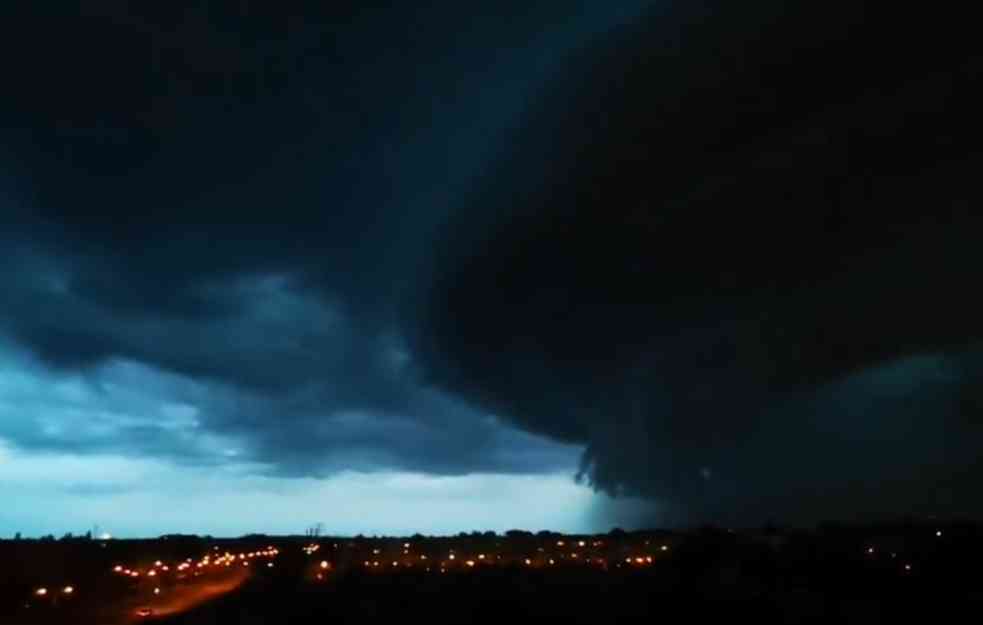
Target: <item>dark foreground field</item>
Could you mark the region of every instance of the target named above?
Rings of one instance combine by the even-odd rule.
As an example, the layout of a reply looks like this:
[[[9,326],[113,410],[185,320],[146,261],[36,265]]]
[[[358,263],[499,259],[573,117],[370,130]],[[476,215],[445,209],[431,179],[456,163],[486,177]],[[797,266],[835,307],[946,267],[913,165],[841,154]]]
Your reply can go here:
[[[472,535],[453,538],[263,538],[217,541],[114,541],[113,545],[18,542],[0,543],[5,555],[30,558],[19,574],[7,573],[0,623],[15,625],[62,623],[276,624],[337,623],[500,623],[504,622],[609,623],[673,619],[678,622],[827,623],[934,622],[983,606],[983,589],[976,574],[983,566],[981,528],[948,524],[858,528],[837,527],[808,532],[706,530],[682,533],[657,532],[595,536],[562,536],[555,534]],[[64,581],[51,582],[48,595],[38,597],[35,563],[70,555],[84,559],[75,565],[61,564],[61,570],[89,568],[72,597],[58,593]],[[111,564],[128,554],[146,563],[124,575]],[[153,607],[155,614],[141,617],[139,607]]]
[[[794,585],[766,590],[727,583],[722,587],[698,582],[684,583],[650,572],[611,576],[595,572],[549,575],[542,572],[506,571],[432,578],[411,574],[374,579],[358,575],[318,589],[296,584],[249,585],[215,602],[165,622],[193,625],[220,623],[268,624],[281,623],[518,623],[535,622],[588,624],[663,619],[685,622],[820,623],[908,622],[915,617],[928,623],[958,608],[951,602],[935,605],[910,586],[887,595],[862,588],[817,589]]]

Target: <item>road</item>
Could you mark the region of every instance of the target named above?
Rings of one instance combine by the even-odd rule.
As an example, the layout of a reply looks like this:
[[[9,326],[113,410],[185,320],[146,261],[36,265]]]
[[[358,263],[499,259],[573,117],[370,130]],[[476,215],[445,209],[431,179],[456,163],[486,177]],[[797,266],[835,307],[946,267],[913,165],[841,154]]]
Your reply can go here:
[[[235,568],[219,579],[210,579],[190,585],[172,588],[148,600],[136,598],[114,609],[119,615],[114,623],[128,624],[152,621],[162,618],[172,617],[195,608],[207,602],[234,591],[249,579],[252,571],[242,568]],[[153,609],[153,618],[149,619],[138,614],[138,609],[145,606]]]

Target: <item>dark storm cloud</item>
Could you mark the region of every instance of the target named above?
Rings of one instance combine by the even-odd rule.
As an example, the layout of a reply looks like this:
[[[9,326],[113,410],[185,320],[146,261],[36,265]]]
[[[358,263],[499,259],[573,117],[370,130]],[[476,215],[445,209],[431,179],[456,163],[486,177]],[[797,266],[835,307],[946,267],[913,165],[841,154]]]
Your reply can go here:
[[[539,472],[570,464],[571,448],[505,427],[487,412],[428,384],[406,340],[415,319],[417,291],[438,224],[459,207],[459,194],[502,147],[504,133],[554,66],[571,50],[638,9],[639,1],[609,7],[547,2],[408,5],[320,3],[297,5],[294,12],[243,4],[238,8],[129,7],[95,2],[77,10],[6,7],[0,11],[0,54],[4,59],[4,97],[0,98],[2,197],[0,336],[31,355],[6,362],[1,437],[30,450],[140,454],[200,464],[234,459],[285,475],[322,475],[343,469],[401,469],[457,474],[474,471]],[[41,388],[70,388],[48,398]]]
[[[516,133],[513,152],[473,195],[473,212],[485,218],[478,229],[467,218],[453,224],[433,281],[427,326],[414,338],[434,378],[532,431],[588,446],[582,471],[600,489],[653,496],[678,505],[678,519],[751,522],[920,513],[979,514],[979,415],[981,300],[974,294],[981,264],[980,162],[979,85],[983,62],[967,17],[954,9],[869,2],[789,8],[786,2],[704,2],[661,5],[648,17],[585,52]]]
[[[5,98],[0,98],[2,231],[1,356],[0,437],[30,450],[142,454],[196,464],[233,461],[287,476],[325,475],[343,469],[393,468],[453,474],[475,471],[549,471],[568,463],[572,446],[585,447],[583,475],[604,491],[641,494],[677,507],[671,519],[738,521],[972,511],[980,435],[980,307],[973,295],[979,265],[978,84],[982,64],[965,16],[871,2],[797,9],[771,1],[659,3],[649,16],[593,45],[583,45],[645,4],[514,2],[389,6],[310,3],[293,15],[278,9],[129,9],[88,4],[84,14],[6,7],[0,16]]]

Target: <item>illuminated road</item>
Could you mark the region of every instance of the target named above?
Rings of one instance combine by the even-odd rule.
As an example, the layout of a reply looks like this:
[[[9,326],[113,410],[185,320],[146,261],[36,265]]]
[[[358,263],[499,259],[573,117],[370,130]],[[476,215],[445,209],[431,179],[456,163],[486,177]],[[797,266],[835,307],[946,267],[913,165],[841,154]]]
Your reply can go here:
[[[138,622],[156,621],[181,614],[238,589],[261,568],[264,572],[275,567],[274,559],[280,552],[271,546],[263,550],[235,553],[219,552],[218,547],[197,559],[190,558],[180,561],[161,559],[129,566],[119,563],[106,572],[108,578],[97,583],[93,580],[69,585],[42,585],[35,588],[22,616],[24,623],[63,622],[67,619],[110,625],[131,625]],[[97,595],[85,590],[99,586],[103,591]]]
[[[120,615],[114,622],[125,623],[146,622],[148,619],[137,614],[137,610],[142,607],[150,607],[153,611],[153,620],[160,617],[173,616],[190,610],[239,588],[252,574],[248,569],[235,569],[221,579],[212,579],[189,586],[176,588],[155,597],[149,601],[133,600],[115,610]]]

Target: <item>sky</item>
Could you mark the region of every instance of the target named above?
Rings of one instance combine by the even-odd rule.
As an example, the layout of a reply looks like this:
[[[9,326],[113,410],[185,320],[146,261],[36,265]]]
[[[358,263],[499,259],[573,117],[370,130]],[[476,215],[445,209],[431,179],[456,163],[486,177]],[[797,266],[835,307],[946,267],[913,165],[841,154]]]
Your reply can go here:
[[[0,500],[0,535],[82,532],[96,525],[116,535],[298,533],[317,522],[339,534],[449,533],[518,528],[583,532],[625,527],[872,520],[912,515],[980,517],[983,354],[975,285],[979,266],[977,83],[983,63],[961,16],[873,3],[790,10],[780,2],[528,2],[300,3],[292,12],[258,3],[201,3],[194,9],[95,2],[78,9],[1,8],[0,202]]]

